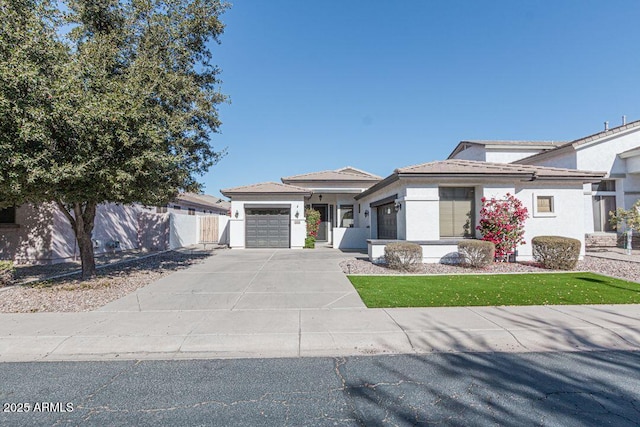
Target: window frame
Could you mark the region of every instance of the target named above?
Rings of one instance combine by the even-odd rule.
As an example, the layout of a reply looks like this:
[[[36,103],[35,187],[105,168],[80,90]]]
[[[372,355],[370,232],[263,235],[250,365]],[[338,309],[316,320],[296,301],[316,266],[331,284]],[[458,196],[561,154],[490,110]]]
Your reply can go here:
[[[339,207],[338,219],[339,221],[338,228],[351,228],[355,227],[355,208],[353,204],[340,204]],[[344,215],[349,212],[351,212],[351,218],[345,218],[352,221],[349,226],[343,226]]]
[[[450,186],[444,185],[438,187],[438,203],[439,215],[438,228],[439,238],[448,240],[453,239],[471,239],[475,237],[476,213],[476,187],[470,186]],[[452,212],[456,211],[456,205],[465,204],[469,203],[470,207],[469,212],[464,214],[467,218],[462,228],[464,230],[467,223],[470,229],[462,235],[455,234],[451,235],[443,233],[443,218],[442,213],[444,208],[443,204],[450,202]],[[455,230],[455,214],[450,219],[450,223]],[[464,193],[463,198],[459,195]]]
[[[534,193],[532,202],[533,210],[533,217],[543,217],[541,218],[547,217],[551,218],[557,216],[557,207],[555,199],[555,195],[547,193]],[[538,199],[544,199],[546,198],[550,199],[550,212],[539,211],[538,206]]]

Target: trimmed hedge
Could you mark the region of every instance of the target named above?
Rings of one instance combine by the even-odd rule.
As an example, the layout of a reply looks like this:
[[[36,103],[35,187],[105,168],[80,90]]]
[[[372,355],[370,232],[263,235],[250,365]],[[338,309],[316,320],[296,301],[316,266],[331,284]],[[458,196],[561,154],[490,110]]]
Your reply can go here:
[[[544,268],[558,270],[573,270],[577,265],[580,253],[581,245],[580,241],[572,238],[557,236],[537,236],[532,239],[533,256],[535,260],[541,264]]]
[[[8,286],[13,284],[15,269],[14,265],[12,261],[0,261],[0,287]]]
[[[475,268],[482,268],[487,266],[494,262],[495,254],[495,244],[489,241],[479,240],[465,240],[458,243],[458,253],[459,253],[462,265]]]
[[[422,250],[421,246],[415,243],[403,242],[385,244],[385,259],[389,268],[397,270],[412,271],[422,264]]]

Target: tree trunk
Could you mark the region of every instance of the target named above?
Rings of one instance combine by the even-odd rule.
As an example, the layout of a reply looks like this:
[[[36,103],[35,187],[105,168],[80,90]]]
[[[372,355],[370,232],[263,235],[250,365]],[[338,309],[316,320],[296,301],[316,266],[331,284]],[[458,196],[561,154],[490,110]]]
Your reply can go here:
[[[74,203],[68,207],[62,201],[56,201],[59,208],[70,222],[76,238],[80,252],[82,267],[82,281],[96,276],[96,270],[95,259],[93,250],[92,233],[93,230],[97,204],[94,202]]]
[[[95,259],[93,249],[92,234],[86,234],[80,227],[78,232],[76,233],[76,237],[80,254],[82,266],[82,279],[85,280],[96,276],[96,270]]]

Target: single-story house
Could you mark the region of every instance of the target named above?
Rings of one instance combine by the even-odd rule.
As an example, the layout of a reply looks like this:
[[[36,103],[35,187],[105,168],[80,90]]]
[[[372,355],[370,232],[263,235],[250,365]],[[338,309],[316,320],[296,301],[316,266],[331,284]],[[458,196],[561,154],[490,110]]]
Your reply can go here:
[[[317,240],[341,248],[355,248],[363,246],[369,236],[367,231],[358,221],[354,197],[381,180],[379,176],[349,166],[336,170],[315,172],[281,178],[282,183],[270,182],[220,190],[222,194],[231,199],[231,217],[229,222],[230,248],[258,248],[262,247],[303,248],[306,236],[305,209],[312,208],[320,212],[321,220]]]
[[[526,224],[526,245],[519,248],[520,259],[531,259],[530,237],[545,234],[560,234],[584,241],[582,211],[584,183],[598,182],[606,172],[598,172],[464,160],[450,159],[396,169],[392,174],[383,179],[363,171],[357,176],[343,169],[310,173],[282,179],[283,183],[264,183],[222,190],[223,194],[231,199],[230,248],[257,248],[261,247],[302,248],[306,234],[304,208],[310,207],[321,212],[322,220],[318,241],[343,249],[368,248],[371,259],[376,260],[382,257],[385,243],[398,240],[417,242],[422,245],[424,262],[439,262],[456,252],[459,239],[479,236],[475,228],[478,223],[482,197],[502,198],[508,193],[517,196],[529,210],[531,217]]]
[[[304,209],[310,207],[320,211],[322,220],[318,241],[337,248],[368,248],[371,259],[380,259],[385,243],[401,239],[422,244],[425,262],[438,262],[455,253],[458,239],[480,237],[475,229],[478,223],[482,197],[504,198],[508,192],[519,198],[528,209],[531,217],[526,222],[525,244],[518,248],[518,259],[532,259],[531,239],[538,235],[560,235],[580,239],[584,251],[586,237],[600,234],[615,238],[608,221],[608,212],[618,207],[627,209],[640,197],[640,120],[572,141],[461,141],[446,160],[399,168],[385,178],[351,167],[281,178],[281,183],[271,182],[220,190],[231,200],[230,243],[231,248],[273,247],[300,248],[304,246],[305,226]]]

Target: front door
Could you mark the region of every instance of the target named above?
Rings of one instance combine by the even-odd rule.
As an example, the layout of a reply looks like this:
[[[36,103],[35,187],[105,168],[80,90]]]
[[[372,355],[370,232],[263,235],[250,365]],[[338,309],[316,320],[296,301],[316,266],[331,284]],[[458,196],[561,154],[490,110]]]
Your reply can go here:
[[[329,224],[328,219],[328,205],[321,205],[313,204],[312,208],[320,213],[320,223],[317,237],[316,241],[328,241],[328,228]]]
[[[388,204],[377,207],[377,217],[378,239],[388,239],[393,240],[397,239],[397,218],[394,203],[390,203]]]

